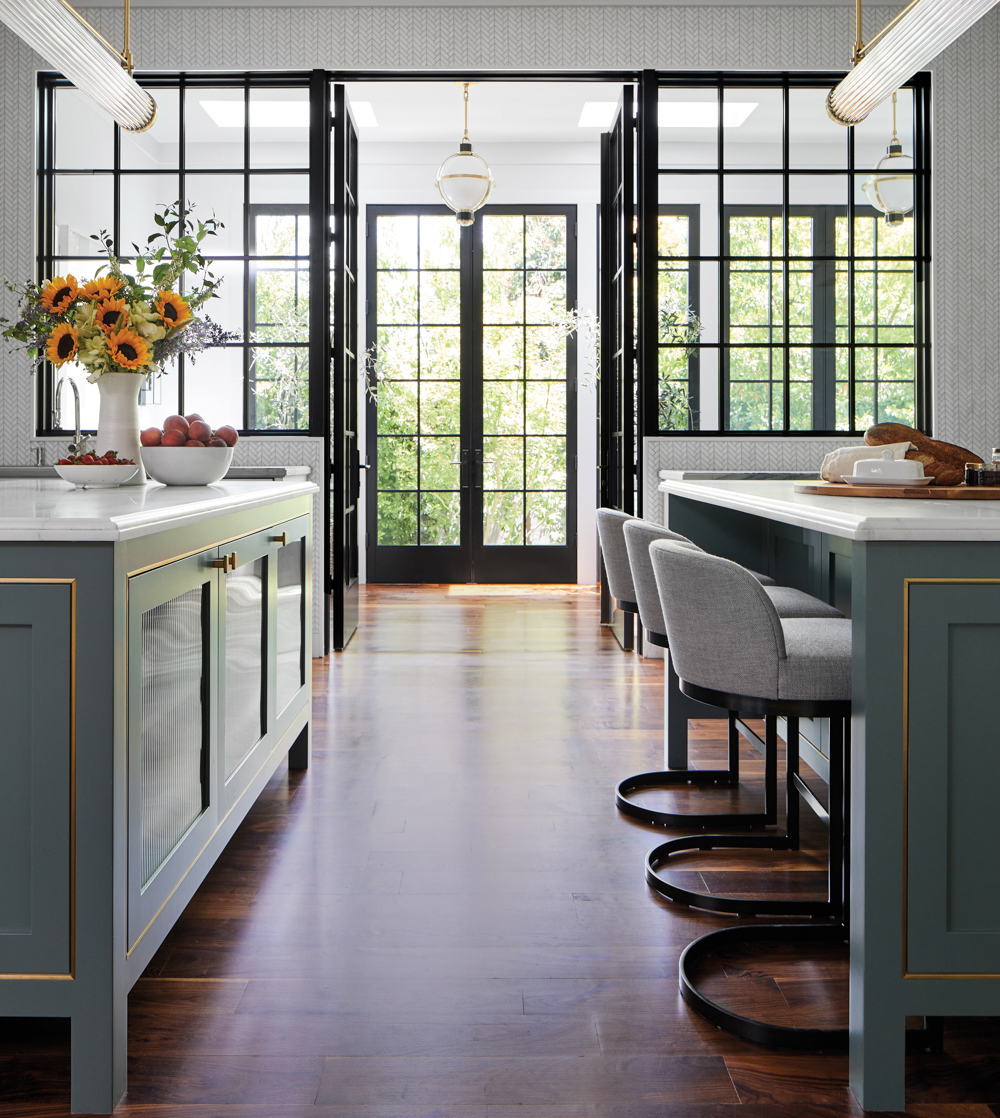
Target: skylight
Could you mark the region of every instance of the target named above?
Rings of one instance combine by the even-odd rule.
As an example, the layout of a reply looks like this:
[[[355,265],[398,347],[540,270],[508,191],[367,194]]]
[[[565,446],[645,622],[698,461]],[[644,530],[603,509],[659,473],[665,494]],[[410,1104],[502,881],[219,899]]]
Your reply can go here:
[[[250,100],[250,128],[309,128],[310,106],[308,101],[282,101]],[[219,128],[243,128],[245,123],[245,106],[243,100],[203,100],[199,102]]]

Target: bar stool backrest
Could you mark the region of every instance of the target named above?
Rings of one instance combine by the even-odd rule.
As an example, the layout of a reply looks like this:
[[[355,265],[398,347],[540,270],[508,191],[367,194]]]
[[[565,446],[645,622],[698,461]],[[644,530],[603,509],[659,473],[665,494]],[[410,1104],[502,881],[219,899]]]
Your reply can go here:
[[[608,580],[609,591],[613,597],[633,608],[636,601],[630,566],[623,533],[624,524],[633,519],[634,515],[607,508],[598,508],[597,513],[597,523],[601,549]]]
[[[689,539],[662,526],[640,519],[630,519],[624,525],[623,530],[640,621],[644,628],[650,632],[666,638],[666,628],[657,587],[650,558],[650,545],[656,540],[670,540],[697,548]]]
[[[765,590],[753,575],[740,565],[676,541],[658,540],[650,545],[650,558],[660,598],[673,665],[680,678],[703,687],[732,694],[777,698],[779,693],[779,661],[787,659],[782,623]]]

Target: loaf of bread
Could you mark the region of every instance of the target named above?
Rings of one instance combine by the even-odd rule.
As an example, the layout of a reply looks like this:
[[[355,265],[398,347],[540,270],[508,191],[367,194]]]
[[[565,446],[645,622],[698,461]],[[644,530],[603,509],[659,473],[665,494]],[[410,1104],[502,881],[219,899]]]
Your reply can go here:
[[[881,423],[869,427],[865,434],[865,443],[871,446],[881,446],[908,440],[913,448],[905,453],[905,459],[922,462],[926,475],[934,478],[931,484],[937,486],[958,485],[964,481],[964,469],[966,462],[983,462],[980,456],[960,446],[930,438],[919,431],[905,425],[896,423]]]

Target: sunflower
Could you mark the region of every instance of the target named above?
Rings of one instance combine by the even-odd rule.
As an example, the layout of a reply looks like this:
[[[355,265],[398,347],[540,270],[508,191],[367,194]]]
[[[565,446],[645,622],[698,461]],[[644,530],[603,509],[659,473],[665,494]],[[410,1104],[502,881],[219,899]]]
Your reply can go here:
[[[147,343],[141,336],[128,327],[110,334],[107,338],[107,344],[111,359],[118,366],[128,369],[138,369],[150,363],[151,352]]]
[[[128,321],[127,314],[127,306],[123,299],[105,299],[97,308],[95,321],[106,333],[110,333],[126,325]]]
[[[42,306],[52,314],[60,314],[66,312],[77,297],[78,291],[77,281],[71,274],[66,277],[54,277],[41,293],[40,300]]]
[[[156,310],[164,324],[168,328],[178,326],[186,322],[191,316],[191,311],[187,302],[174,292],[166,290],[159,293],[156,303]]]
[[[120,292],[122,288],[122,283],[119,279],[112,277],[104,277],[87,282],[80,290],[80,294],[86,299],[96,302],[102,302],[106,300],[115,298]]]
[[[75,328],[67,322],[56,327],[49,338],[46,350],[47,357],[54,365],[59,366],[72,359],[78,353],[78,334]]]

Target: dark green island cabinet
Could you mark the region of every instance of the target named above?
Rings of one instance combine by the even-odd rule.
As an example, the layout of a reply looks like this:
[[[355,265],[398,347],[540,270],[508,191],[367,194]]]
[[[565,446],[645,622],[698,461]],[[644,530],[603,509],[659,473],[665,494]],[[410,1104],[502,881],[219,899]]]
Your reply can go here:
[[[126,1090],[127,994],[279,764],[308,766],[311,707],[311,516],[316,486],[306,481],[226,481],[202,488],[132,487],[76,491],[63,481],[0,480],[0,845],[0,1016],[70,1018],[73,1112],[110,1114]]]
[[[663,480],[665,523],[706,548],[832,602],[852,619],[853,644],[850,815],[850,1083],[859,1102],[868,1111],[903,1111],[905,1103],[905,1017],[1000,1016],[1000,830],[997,826],[997,792],[1000,787],[1000,737],[997,730],[997,652],[1000,647],[1000,501],[826,496],[796,492],[793,480],[718,480]],[[822,751],[822,733],[813,736]]]

